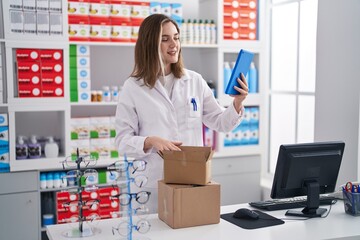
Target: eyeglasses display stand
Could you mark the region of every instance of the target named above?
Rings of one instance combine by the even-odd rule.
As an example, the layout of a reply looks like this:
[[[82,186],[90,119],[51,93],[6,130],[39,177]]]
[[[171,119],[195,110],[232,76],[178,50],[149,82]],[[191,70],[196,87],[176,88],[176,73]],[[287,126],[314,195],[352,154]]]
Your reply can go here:
[[[146,219],[142,218],[149,211],[145,205],[149,199],[151,192],[144,191],[140,191],[136,193],[132,193],[130,185],[133,183],[140,188],[144,186],[147,182],[147,178],[143,175],[137,175],[136,177],[132,178],[130,174],[132,174],[138,171],[144,171],[146,167],[147,162],[139,160],[128,161],[126,155],[124,155],[124,160],[116,162],[108,167],[108,169],[118,171],[120,175],[124,174],[125,180],[117,179],[117,183],[120,189],[123,189],[120,194],[110,197],[114,199],[118,199],[121,207],[119,215],[122,216],[121,221],[118,225],[119,226],[111,228],[114,236],[116,231],[122,237],[118,240],[149,240],[151,239],[144,236],[138,236],[136,233],[144,234],[150,230],[151,225]],[[136,200],[141,206],[134,208],[132,203],[132,199]],[[139,219],[138,221],[134,221],[133,215],[136,215]],[[129,170],[132,166],[133,171]]]
[[[63,177],[67,179],[68,183],[72,183],[76,192],[77,198],[79,200],[63,203],[63,208],[78,209],[78,216],[70,219],[74,223],[70,225],[73,227],[64,231],[62,235],[69,238],[76,238],[87,237],[95,235],[101,233],[101,230],[91,224],[96,220],[99,220],[101,217],[96,214],[89,217],[84,217],[83,210],[85,206],[92,208],[94,204],[99,204],[100,201],[98,199],[87,201],[83,201],[83,191],[89,192],[97,190],[97,186],[93,183],[95,177],[96,179],[97,171],[94,169],[90,169],[82,170],[81,167],[83,164],[83,168],[87,168],[91,165],[95,165],[97,159],[92,158],[92,156],[81,156],[79,153],[79,149],[77,149],[77,154],[75,160],[66,158],[62,163],[65,170],[66,166],[70,167],[75,164],[76,166],[76,170],[72,170],[68,172],[66,176]],[[81,181],[82,176],[85,178],[85,186],[82,186]]]

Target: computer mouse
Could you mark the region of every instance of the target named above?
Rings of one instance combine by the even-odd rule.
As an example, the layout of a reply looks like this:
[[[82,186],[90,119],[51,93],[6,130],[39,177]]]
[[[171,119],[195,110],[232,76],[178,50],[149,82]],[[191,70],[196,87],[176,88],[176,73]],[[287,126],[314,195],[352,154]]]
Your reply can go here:
[[[233,216],[234,218],[243,219],[250,219],[255,220],[259,219],[259,214],[254,211],[251,210],[246,208],[241,208],[234,212]]]

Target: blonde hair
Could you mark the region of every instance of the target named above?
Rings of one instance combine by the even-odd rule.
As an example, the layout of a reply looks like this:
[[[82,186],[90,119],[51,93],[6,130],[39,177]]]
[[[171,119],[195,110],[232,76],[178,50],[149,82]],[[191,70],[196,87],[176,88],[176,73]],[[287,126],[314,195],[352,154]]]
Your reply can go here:
[[[180,32],[179,28],[174,20],[165,15],[161,14],[153,14],[144,19],[140,27],[137,41],[135,47],[135,63],[133,71],[131,76],[137,78],[138,80],[143,79],[145,85],[151,88],[155,85],[156,81],[160,75],[164,75],[164,63],[162,59],[161,52],[161,47],[160,49],[162,30],[163,24],[170,22],[174,24],[179,34]],[[184,67],[180,47],[179,53],[179,57],[177,62],[171,64],[171,70],[173,74],[177,79],[184,75]]]

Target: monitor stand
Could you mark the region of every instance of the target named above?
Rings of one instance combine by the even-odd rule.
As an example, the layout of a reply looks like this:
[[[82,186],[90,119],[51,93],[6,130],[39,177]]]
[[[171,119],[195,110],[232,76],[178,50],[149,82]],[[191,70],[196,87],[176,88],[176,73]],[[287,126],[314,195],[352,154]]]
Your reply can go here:
[[[296,210],[288,210],[285,215],[288,216],[293,216],[309,218],[321,217],[327,210],[328,209],[323,208],[319,208],[320,199],[319,201],[320,196],[319,183],[315,180],[311,180],[309,181],[305,181],[305,185],[307,189],[307,205],[302,211]]]

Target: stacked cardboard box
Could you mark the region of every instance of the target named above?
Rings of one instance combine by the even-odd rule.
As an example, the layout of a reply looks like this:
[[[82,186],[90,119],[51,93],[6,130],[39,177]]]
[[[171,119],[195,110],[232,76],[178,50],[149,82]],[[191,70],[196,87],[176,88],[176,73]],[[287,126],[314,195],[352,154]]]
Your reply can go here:
[[[188,147],[182,146],[180,151],[163,151],[161,154],[164,160],[164,180],[158,182],[158,212],[159,218],[173,228],[179,228],[219,223],[220,219],[220,184],[211,180],[211,161],[213,153],[211,147]]]

